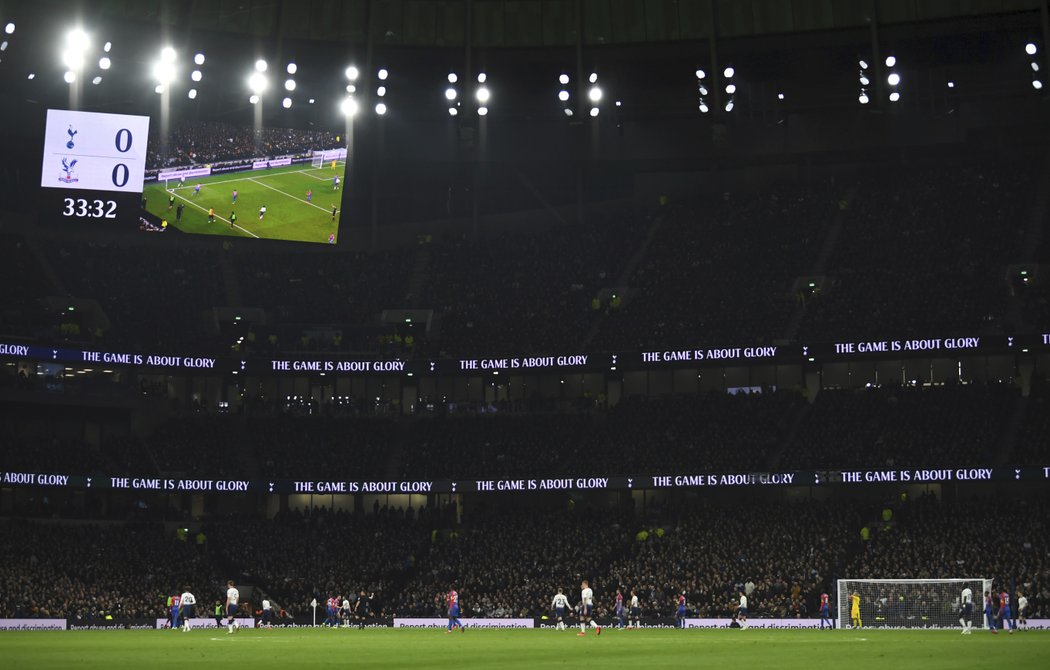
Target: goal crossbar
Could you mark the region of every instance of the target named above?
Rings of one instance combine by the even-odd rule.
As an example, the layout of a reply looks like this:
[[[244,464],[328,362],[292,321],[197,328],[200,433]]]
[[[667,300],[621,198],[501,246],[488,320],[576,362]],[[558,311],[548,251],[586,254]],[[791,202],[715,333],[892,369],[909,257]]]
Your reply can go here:
[[[978,628],[987,625],[983,613],[983,595],[992,589],[992,580],[983,578],[899,579],[837,579],[837,603],[838,627],[891,628],[926,629],[934,630],[960,627],[960,620],[968,616]],[[859,598],[858,617],[853,617],[852,597],[855,593]],[[969,589],[972,597],[969,609],[963,601],[964,589]]]

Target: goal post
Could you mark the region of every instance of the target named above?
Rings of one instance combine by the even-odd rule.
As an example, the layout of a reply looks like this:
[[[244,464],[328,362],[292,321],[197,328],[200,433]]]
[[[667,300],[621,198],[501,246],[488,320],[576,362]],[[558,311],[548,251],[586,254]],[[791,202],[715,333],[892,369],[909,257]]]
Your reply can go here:
[[[322,168],[334,161],[338,163],[345,163],[347,159],[347,149],[344,148],[319,151],[321,150],[316,150],[312,152],[311,163],[311,168]]]
[[[854,626],[851,617],[851,597],[855,592],[860,596],[859,610],[861,628],[959,629],[963,611],[962,592],[969,587],[973,595],[971,620],[974,628],[984,628],[987,624],[984,615],[984,592],[991,592],[992,580],[981,578],[953,578],[945,579],[837,579],[837,598],[838,628],[848,628]]]

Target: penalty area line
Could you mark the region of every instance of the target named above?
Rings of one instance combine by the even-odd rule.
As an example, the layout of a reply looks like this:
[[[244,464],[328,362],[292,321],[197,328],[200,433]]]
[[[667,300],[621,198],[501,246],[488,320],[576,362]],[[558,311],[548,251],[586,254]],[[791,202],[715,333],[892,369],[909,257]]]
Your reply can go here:
[[[185,201],[189,204],[205,212],[209,211],[200,205],[176,193],[172,192],[172,195]],[[232,224],[232,226],[248,234],[257,239],[262,239],[258,235],[236,224]],[[229,220],[216,214],[215,217],[230,225]]]

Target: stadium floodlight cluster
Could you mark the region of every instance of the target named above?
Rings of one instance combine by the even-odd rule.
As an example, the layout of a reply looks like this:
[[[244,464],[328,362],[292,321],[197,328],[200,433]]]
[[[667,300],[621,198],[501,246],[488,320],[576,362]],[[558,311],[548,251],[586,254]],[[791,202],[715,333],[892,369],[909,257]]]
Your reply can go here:
[[[152,65],[152,74],[156,85],[154,90],[158,94],[164,94],[168,92],[176,77],[177,71],[177,53],[173,47],[166,46],[161,49],[158,60]]]
[[[563,113],[568,117],[572,117],[574,113],[572,108],[571,97],[569,86],[571,80],[569,74],[563,73],[557,78],[561,87],[558,93],[558,100],[562,103],[563,109]]]
[[[1025,52],[1030,58],[1031,79],[1032,88],[1038,91],[1043,89],[1043,85],[1040,74],[1040,66],[1036,57],[1038,53],[1038,46],[1033,42],[1028,42],[1025,47]]]
[[[699,110],[702,114],[706,114],[710,112],[710,108],[708,102],[709,91],[705,81],[707,74],[702,68],[698,68],[695,72],[695,76],[697,80]]]
[[[379,68],[377,72],[377,78],[380,83],[377,87],[376,92],[378,100],[375,106],[376,115],[383,116],[387,113],[388,108],[384,100],[387,92],[386,83],[390,74],[386,68]]]
[[[475,97],[478,103],[477,112],[479,116],[486,116],[488,113],[488,106],[491,96],[491,94],[486,84],[487,80],[487,74],[481,71],[477,76],[478,87],[475,92]]]
[[[860,88],[858,99],[860,104],[865,105],[869,104],[870,100],[869,89],[871,82],[869,75],[869,63],[863,58],[858,59],[859,73],[858,77]]]
[[[269,82],[265,74],[268,69],[268,63],[263,59],[258,59],[255,63],[254,70],[248,79],[248,86],[251,91],[249,102],[254,105],[258,104],[261,100],[262,93],[267,89]]]
[[[735,95],[737,88],[735,81],[735,68],[731,65],[725,68],[723,72],[723,76],[726,82],[724,90],[727,96],[727,100],[724,107],[725,112],[731,112],[735,105]]]
[[[448,112],[451,117],[458,116],[458,109],[460,105],[459,96],[459,92],[455,85],[458,83],[458,75],[454,72],[450,72],[447,76],[448,86],[445,91],[445,96],[448,106]]]
[[[355,97],[357,91],[356,82],[359,76],[359,71],[356,66],[350,65],[343,71],[348,82],[345,87],[346,93],[346,97],[340,102],[340,111],[348,118],[354,117],[358,110],[358,104]],[[310,99],[311,105],[314,99]]]
[[[282,106],[286,109],[292,108],[293,100],[291,97],[297,86],[294,76],[297,72],[298,68],[296,62],[289,62],[286,66],[286,71],[289,77],[285,82],[284,85],[287,94],[282,101]]]
[[[195,85],[202,81],[203,77],[202,67],[206,61],[205,53],[199,52],[195,54],[193,61],[195,66],[190,75],[190,79],[193,84],[187,92],[187,97],[192,100],[196,99],[198,92]]]
[[[595,117],[599,116],[600,104],[603,97],[603,92],[598,81],[598,73],[592,72],[589,77],[589,83],[592,85],[588,91],[588,98],[591,105],[589,113],[591,117]]]
[[[892,55],[886,57],[885,64],[888,69],[887,79],[886,80],[890,91],[888,97],[889,101],[894,103],[900,100],[900,94],[899,87],[901,80],[900,74],[896,71],[897,59]]]

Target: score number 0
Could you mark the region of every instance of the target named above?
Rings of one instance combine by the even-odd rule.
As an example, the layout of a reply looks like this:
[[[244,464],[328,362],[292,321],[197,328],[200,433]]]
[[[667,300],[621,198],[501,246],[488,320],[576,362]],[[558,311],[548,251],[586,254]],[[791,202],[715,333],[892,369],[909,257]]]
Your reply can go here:
[[[126,128],[121,128],[116,132],[114,143],[118,152],[123,153],[127,153],[131,148],[133,139],[130,130]],[[121,189],[127,184],[130,174],[127,165],[123,163],[117,163],[114,167],[111,174],[113,185]]]

